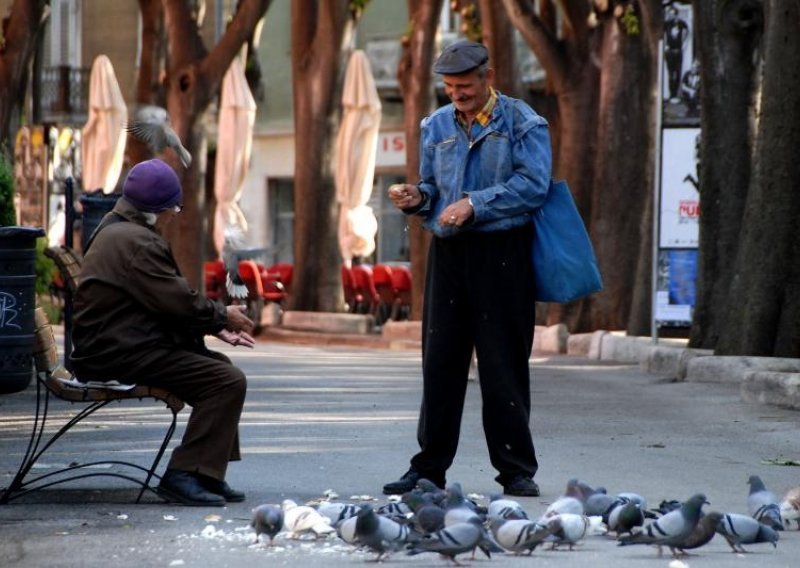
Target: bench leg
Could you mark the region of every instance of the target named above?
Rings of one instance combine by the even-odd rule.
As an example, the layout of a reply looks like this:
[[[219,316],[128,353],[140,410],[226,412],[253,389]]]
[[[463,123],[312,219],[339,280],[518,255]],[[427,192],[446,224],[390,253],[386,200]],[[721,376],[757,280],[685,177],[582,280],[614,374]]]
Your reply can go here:
[[[166,432],[164,439],[154,460],[151,467],[148,471],[144,482],[135,502],[139,503],[146,489],[150,489],[150,482],[169,443],[173,435],[176,428],[177,416],[177,411],[171,409],[172,411],[172,421]]]

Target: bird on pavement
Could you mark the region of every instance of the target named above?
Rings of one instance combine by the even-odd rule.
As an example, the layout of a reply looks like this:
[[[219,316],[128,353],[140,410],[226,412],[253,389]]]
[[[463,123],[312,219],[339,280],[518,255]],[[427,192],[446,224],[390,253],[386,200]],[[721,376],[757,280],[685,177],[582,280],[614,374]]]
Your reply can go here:
[[[724,515],[716,527],[716,532],[723,536],[731,547],[734,552],[748,552],[741,545],[770,542],[776,548],[779,535],[777,531],[747,515],[737,514],[732,513]]]
[[[780,503],[780,511],[782,518],[786,523],[786,527],[790,527],[792,519],[796,522],[799,530],[800,530],[800,487],[796,487],[789,490]]]
[[[133,119],[126,126],[126,130],[135,137],[148,145],[153,152],[161,154],[168,146],[174,150],[184,168],[191,166],[192,157],[188,150],[183,146],[176,132],[171,127],[168,113],[164,108],[154,105],[141,105],[135,111]]]
[[[497,518],[521,520],[528,520],[529,517],[527,513],[517,501],[503,497],[501,494],[495,494],[490,495],[490,502],[487,511],[487,517],[490,519]]]
[[[778,501],[774,493],[766,489],[765,485],[758,475],[751,475],[748,480],[750,487],[749,495],[747,499],[748,511],[753,518],[775,530],[784,530]]]
[[[699,548],[710,542],[717,532],[717,528],[723,517],[721,513],[714,511],[702,516],[692,532],[680,543],[674,547],[681,556],[688,556],[687,550]]]
[[[472,551],[480,544],[484,537],[483,528],[479,523],[471,522],[459,522],[424,537],[409,548],[408,555],[414,555],[426,552],[433,552],[449,558],[456,566],[463,566],[456,559],[457,554]]]
[[[630,535],[623,536],[618,539],[619,546],[638,544],[649,544],[656,545],[661,556],[662,546],[670,547],[673,555],[677,555],[677,548],[691,534],[699,521],[702,511],[702,505],[707,504],[706,495],[699,493],[689,498],[679,509],[674,510],[644,526],[641,531]]]
[[[317,511],[324,517],[328,518],[330,520],[330,524],[335,527],[341,522],[348,518],[355,516],[360,509],[360,506],[356,504],[325,501],[323,501],[316,506]]]
[[[252,516],[251,527],[256,531],[256,544],[261,534],[266,534],[269,538],[269,542],[268,546],[272,546],[274,537],[278,534],[283,527],[284,514],[282,509],[276,505],[264,504],[253,509]]]
[[[309,506],[304,505],[300,506],[292,500],[287,499],[282,502],[281,507],[284,514],[284,527],[290,532],[292,537],[296,538],[304,534],[313,534],[317,537],[337,532],[329,523],[327,517],[323,517],[317,510]]]
[[[570,551],[573,550],[574,545],[589,534],[605,534],[606,530],[599,517],[596,516],[591,518],[581,514],[567,513],[562,513],[547,518],[540,521],[545,523],[546,530],[550,533],[545,539],[546,542],[551,542],[553,551],[559,546],[564,544],[568,545]]]
[[[613,507],[607,516],[607,527],[610,532],[614,532],[618,535],[625,533],[631,534],[634,527],[638,527],[643,525],[645,516],[640,504],[630,501],[620,503]]]
[[[363,545],[378,554],[374,561],[379,561],[395,551],[399,550],[408,544],[418,541],[421,536],[410,529],[409,525],[402,525],[388,518],[376,514],[370,505],[364,504],[356,515],[355,536],[357,544]]]
[[[506,519],[495,515],[490,522],[490,529],[497,543],[503,548],[516,554],[527,552],[530,556],[534,549],[542,543],[551,533],[548,527],[537,522],[524,519]]]

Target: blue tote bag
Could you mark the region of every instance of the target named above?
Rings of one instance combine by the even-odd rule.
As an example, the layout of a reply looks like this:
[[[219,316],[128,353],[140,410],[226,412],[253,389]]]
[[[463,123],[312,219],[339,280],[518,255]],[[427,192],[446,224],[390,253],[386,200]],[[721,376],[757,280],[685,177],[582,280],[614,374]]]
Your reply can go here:
[[[602,281],[592,244],[568,186],[564,181],[551,181],[547,197],[543,205],[534,211],[532,217],[534,231],[532,247],[532,255],[536,290],[535,300],[542,302],[567,303],[602,289]]]

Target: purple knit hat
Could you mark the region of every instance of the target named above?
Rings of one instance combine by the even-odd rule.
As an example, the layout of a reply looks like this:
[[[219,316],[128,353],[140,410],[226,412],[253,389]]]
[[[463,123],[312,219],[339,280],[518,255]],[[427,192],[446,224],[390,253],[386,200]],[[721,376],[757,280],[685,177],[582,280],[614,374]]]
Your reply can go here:
[[[163,161],[158,159],[151,159],[137,164],[130,170],[123,186],[123,194],[125,198],[141,211],[157,213],[173,207],[182,201],[182,188],[178,177],[173,168]]]

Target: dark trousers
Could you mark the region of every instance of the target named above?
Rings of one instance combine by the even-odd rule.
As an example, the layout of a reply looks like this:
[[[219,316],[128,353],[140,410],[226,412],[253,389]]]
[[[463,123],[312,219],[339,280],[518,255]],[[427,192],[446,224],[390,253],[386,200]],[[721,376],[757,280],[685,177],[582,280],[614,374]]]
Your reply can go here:
[[[224,354],[206,350],[200,352],[164,349],[144,353],[141,367],[137,368],[130,380],[137,384],[162,387],[174,394],[192,407],[181,444],[173,450],[168,468],[199,473],[224,481],[229,461],[240,459],[238,435],[238,426],[246,394],[246,378],[242,371],[235,367]]]
[[[517,474],[534,475],[538,467],[529,425],[531,407],[529,361],[532,347],[535,318],[534,286],[531,257],[531,227],[527,225],[521,228],[489,233],[468,232],[451,238],[433,238],[430,248],[426,280],[423,320],[423,395],[418,426],[418,440],[421,451],[412,458],[411,465],[424,476],[441,484],[456,454],[473,345],[477,352],[483,408],[482,413],[483,425],[492,464],[498,471],[497,481],[504,484]]]

